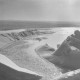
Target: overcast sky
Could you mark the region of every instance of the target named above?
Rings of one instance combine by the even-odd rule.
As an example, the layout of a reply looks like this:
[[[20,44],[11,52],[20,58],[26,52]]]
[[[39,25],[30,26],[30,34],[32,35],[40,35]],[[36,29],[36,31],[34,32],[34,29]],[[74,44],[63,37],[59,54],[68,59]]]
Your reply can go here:
[[[0,19],[3,20],[38,20],[43,21],[41,20],[46,21],[44,20],[53,21],[80,21],[80,0],[0,0]]]

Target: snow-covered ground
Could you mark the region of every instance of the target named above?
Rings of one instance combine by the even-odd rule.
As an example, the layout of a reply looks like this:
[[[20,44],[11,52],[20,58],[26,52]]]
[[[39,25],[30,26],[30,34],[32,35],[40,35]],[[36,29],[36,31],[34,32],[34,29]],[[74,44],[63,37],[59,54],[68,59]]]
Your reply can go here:
[[[28,44],[29,43],[32,45],[28,48],[27,52],[32,53],[33,53],[35,48],[39,47],[40,46],[47,44],[46,43],[51,47],[55,49],[57,49],[57,44],[61,44],[64,40],[76,30],[78,29],[79,31],[79,28],[53,28],[52,30],[51,28],[51,32],[53,29],[54,33],[53,34],[49,34],[45,35],[47,34],[43,35],[39,35],[38,38],[40,36],[44,36],[48,38],[49,39],[39,41],[35,40],[33,40],[30,36],[31,39],[28,40]],[[35,72],[24,68],[22,68],[18,66],[9,59],[3,55],[1,53],[0,56],[0,62],[5,64],[20,71],[27,72],[34,74],[35,74],[39,75]],[[0,42],[0,46],[1,44],[0,49],[3,45],[4,47],[8,42],[9,44],[10,40],[6,38],[3,38],[1,35]],[[78,70],[74,73],[75,72],[70,72],[63,75],[66,76],[67,75],[68,76],[78,73],[76,72],[80,70]],[[0,33],[5,33],[7,32],[3,32],[1,31]],[[21,30],[24,31],[24,30],[25,29]],[[11,32],[10,30],[9,32]],[[12,32],[14,32],[13,30]],[[30,54],[32,55],[34,54]],[[64,78],[63,80],[65,80]],[[72,77],[71,78],[72,80]]]

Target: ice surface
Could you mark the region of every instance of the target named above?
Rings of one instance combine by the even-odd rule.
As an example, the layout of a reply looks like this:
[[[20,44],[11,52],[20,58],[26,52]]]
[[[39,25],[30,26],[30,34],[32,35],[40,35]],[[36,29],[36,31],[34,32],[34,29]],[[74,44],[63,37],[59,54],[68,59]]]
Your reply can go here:
[[[61,47],[62,45],[60,45],[59,49],[57,49],[57,44],[61,44],[62,44],[65,39],[73,33],[76,29],[73,29],[73,31],[70,32],[70,30],[72,30],[72,28],[69,29],[67,28],[68,29],[64,28],[66,29],[60,28],[61,29],[54,28],[56,29],[47,30],[43,29],[45,30],[39,29],[41,30],[34,29],[36,30],[28,30],[28,31],[23,29],[22,31],[18,31],[18,33],[16,29],[16,31],[9,31],[5,32],[1,31],[0,40],[0,44],[1,44],[0,48],[1,54],[5,56],[15,63],[18,67],[26,68],[25,69],[27,73],[29,69],[31,71],[36,74],[38,74],[44,76],[41,80],[47,80],[60,79],[61,77],[61,80],[75,80],[79,79],[79,74],[80,74],[79,70],[73,71],[69,71],[69,73],[67,69],[67,71],[63,73],[63,68],[57,65],[54,64],[57,62],[57,64],[61,65],[66,64],[64,67],[68,68],[67,67],[67,66],[70,67],[67,65],[72,65],[71,66],[71,67],[75,67],[75,66],[74,62],[75,63],[78,62],[79,64],[79,60],[75,60],[80,58],[79,57],[79,53],[78,56],[74,55],[74,57],[72,57],[73,52],[69,53],[71,54],[68,53],[72,50],[70,46],[69,48],[70,44],[71,44],[72,47],[72,43],[63,45],[63,46],[62,49]],[[72,58],[73,63],[69,60],[69,58]],[[39,54],[43,55],[44,53],[47,55],[41,56]],[[6,61],[7,63],[7,59],[4,59],[4,63]],[[72,63],[68,64],[68,62],[70,62]],[[79,52],[79,49],[77,45],[78,50]],[[62,50],[58,51],[61,48]],[[2,63],[1,59],[0,57],[0,60]],[[16,69],[20,69],[18,68],[16,67]],[[38,52],[35,51],[38,50]],[[51,61],[54,60],[54,62]],[[70,55],[71,57],[68,56]],[[74,64],[74,65],[73,66],[72,64]],[[77,65],[79,66],[78,63]],[[77,56],[78,58],[76,58]],[[10,64],[9,62],[8,64]],[[74,68],[76,69],[78,68],[76,68]],[[44,39],[45,38],[47,39]],[[46,45],[47,44],[49,45]],[[57,52],[59,53],[56,53]],[[47,57],[44,57],[45,56]]]

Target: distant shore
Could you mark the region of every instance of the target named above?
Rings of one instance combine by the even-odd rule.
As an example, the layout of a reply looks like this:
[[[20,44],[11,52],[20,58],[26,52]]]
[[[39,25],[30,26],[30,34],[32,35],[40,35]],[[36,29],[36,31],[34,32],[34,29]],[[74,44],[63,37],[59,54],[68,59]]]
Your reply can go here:
[[[79,27],[80,25],[80,23],[78,22],[71,22],[57,21],[17,21],[19,20],[15,21],[1,20],[0,21],[0,30],[12,30],[17,29],[30,28],[49,28],[62,27]]]

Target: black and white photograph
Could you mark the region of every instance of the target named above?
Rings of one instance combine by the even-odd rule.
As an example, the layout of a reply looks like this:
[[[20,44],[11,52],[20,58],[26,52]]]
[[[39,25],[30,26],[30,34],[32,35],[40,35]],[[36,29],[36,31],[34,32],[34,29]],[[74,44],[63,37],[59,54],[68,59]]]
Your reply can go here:
[[[0,0],[0,80],[80,80],[80,0]]]

